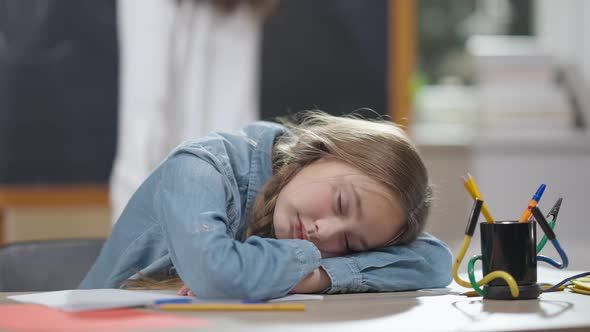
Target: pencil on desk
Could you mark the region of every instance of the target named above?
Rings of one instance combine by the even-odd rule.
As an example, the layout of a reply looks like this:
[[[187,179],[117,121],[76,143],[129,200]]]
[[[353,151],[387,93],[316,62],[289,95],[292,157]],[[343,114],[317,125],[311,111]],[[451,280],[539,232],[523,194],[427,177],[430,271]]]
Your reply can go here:
[[[273,304],[269,303],[259,304],[250,304],[228,303],[191,303],[189,304],[163,304],[156,307],[160,309],[170,311],[305,311],[305,304]]]

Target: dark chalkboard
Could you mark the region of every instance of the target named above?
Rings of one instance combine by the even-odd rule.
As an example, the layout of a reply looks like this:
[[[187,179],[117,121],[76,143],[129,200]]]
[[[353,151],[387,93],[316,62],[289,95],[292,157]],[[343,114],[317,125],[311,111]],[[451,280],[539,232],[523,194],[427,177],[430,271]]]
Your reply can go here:
[[[337,115],[350,112],[360,108],[370,108],[381,114],[387,114],[386,103],[387,53],[387,0],[364,0],[281,0],[272,16],[266,22],[263,33],[262,64],[261,111],[262,119],[304,109],[318,108]],[[367,116],[372,114],[366,111]]]
[[[79,1],[41,0],[0,0],[0,100],[0,183],[36,183],[107,182],[114,155],[116,135],[117,78],[117,49],[114,0],[83,0]]]

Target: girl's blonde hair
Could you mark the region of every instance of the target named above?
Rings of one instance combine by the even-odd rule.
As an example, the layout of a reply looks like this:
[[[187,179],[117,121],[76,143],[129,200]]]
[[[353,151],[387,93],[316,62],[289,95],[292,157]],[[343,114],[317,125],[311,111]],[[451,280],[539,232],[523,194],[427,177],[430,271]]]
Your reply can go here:
[[[432,199],[432,190],[429,184],[426,168],[416,148],[402,129],[390,121],[361,119],[358,115],[334,116],[317,110],[297,113],[292,120],[279,119],[287,128],[287,133],[279,137],[274,146],[272,155],[273,177],[264,185],[250,212],[247,236],[255,235],[266,237],[274,237],[273,214],[277,198],[283,187],[304,167],[321,158],[333,158],[347,163],[355,167],[379,183],[385,185],[400,202],[405,220],[403,228],[397,236],[391,239],[388,244],[403,244],[411,242],[423,231]]]
[[[290,119],[279,119],[282,124],[286,126],[287,132],[278,138],[273,147],[272,158],[273,176],[262,188],[250,212],[247,236],[274,237],[273,216],[277,197],[284,186],[304,167],[321,158],[332,158],[348,163],[383,185],[399,200],[405,219],[404,225],[399,233],[386,244],[405,244],[413,241],[423,231],[432,199],[432,192],[428,179],[427,171],[417,150],[402,129],[390,121],[382,120],[367,120],[355,115],[337,117],[316,110],[297,113]],[[143,289],[178,289],[183,284],[179,277],[160,281],[140,274],[140,280],[126,280],[123,284],[126,288]]]

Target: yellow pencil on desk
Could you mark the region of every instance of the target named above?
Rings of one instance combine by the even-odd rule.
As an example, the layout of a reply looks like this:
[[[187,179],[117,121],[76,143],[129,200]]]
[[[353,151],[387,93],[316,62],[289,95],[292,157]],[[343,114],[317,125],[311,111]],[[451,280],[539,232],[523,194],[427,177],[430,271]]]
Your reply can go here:
[[[284,303],[280,304],[276,303],[257,303],[253,304],[239,303],[194,303],[176,304],[170,303],[172,304],[161,304],[156,307],[160,309],[170,311],[305,311],[305,304],[288,304]]]

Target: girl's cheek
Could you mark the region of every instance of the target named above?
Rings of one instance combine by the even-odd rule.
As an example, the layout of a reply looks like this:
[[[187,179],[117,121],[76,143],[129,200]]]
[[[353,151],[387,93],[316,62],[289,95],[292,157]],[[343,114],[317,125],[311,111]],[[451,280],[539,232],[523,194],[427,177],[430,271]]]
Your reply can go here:
[[[319,193],[311,192],[306,195],[301,197],[301,204],[303,209],[306,210],[310,217],[317,219],[324,218],[328,216],[332,215],[332,200],[330,195],[323,193]]]

